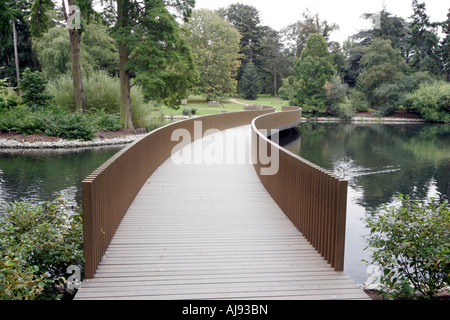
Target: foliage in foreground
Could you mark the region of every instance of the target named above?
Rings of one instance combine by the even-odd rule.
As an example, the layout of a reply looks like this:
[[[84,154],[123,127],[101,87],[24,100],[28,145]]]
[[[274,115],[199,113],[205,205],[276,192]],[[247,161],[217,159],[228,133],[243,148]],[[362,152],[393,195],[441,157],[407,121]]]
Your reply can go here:
[[[399,195],[398,198],[401,202],[401,206],[389,208],[385,207],[372,213],[365,221],[371,233],[366,238],[368,248],[373,249],[372,262],[381,269],[380,283],[385,296],[395,298],[408,299],[420,297],[432,299],[441,289],[450,284],[450,207],[447,202],[441,203],[433,199],[428,203],[412,200],[406,196]]]
[[[38,205],[32,205],[25,202],[18,202],[0,205],[0,300],[60,299],[66,292],[64,286],[67,280],[67,268],[72,265],[77,265],[81,266],[83,262],[82,217],[78,210],[69,207],[66,201],[60,199],[53,202],[48,202]]]

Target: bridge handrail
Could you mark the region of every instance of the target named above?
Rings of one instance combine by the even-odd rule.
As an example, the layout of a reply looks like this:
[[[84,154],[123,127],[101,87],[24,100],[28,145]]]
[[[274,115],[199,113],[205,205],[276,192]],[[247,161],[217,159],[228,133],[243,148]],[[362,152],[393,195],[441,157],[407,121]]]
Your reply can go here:
[[[160,165],[170,157],[175,147],[180,147],[180,141],[172,141],[172,133],[178,129],[188,130],[194,140],[202,137],[208,129],[214,129],[222,130],[250,124],[253,119],[261,115],[275,111],[274,107],[265,107],[260,109],[219,114],[197,117],[170,124],[152,131],[139,140],[124,148],[97,169],[82,182],[84,235],[84,251],[85,263],[84,278],[89,279],[93,278],[102,258],[105,253],[110,242],[129,207],[139,191],[147,180]],[[202,135],[195,134],[195,121],[202,121]]]
[[[295,125],[301,120],[302,114],[301,108],[291,107],[284,107],[283,111],[260,116],[252,121],[252,147],[254,148],[253,161],[255,169],[261,181],[269,193],[292,222],[333,268],[337,271],[343,271],[344,265],[345,231],[348,182],[320,167],[281,147],[276,143],[270,140],[263,131],[271,130],[283,127],[287,128]],[[260,148],[267,150],[277,150],[279,162],[277,174],[263,175],[261,170],[264,166],[259,153]]]

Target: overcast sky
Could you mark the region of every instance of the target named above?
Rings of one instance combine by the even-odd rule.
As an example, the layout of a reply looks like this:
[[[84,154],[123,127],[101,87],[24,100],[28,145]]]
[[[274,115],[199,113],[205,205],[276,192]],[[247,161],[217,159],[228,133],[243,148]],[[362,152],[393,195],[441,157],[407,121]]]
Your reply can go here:
[[[254,6],[259,11],[262,25],[266,25],[278,30],[301,19],[302,12],[308,9],[312,14],[319,13],[320,18],[339,25],[340,30],[331,34],[331,40],[337,41],[341,43],[350,36],[363,29],[367,29],[371,27],[371,23],[360,16],[365,13],[373,13],[380,12],[385,4],[387,11],[397,16],[407,19],[412,15],[412,0],[317,0],[313,1],[297,0],[196,0],[196,9],[202,8],[215,9],[228,6],[234,3],[240,3]],[[449,2],[445,0],[422,0],[426,5],[427,12],[432,22],[445,21],[447,17]]]

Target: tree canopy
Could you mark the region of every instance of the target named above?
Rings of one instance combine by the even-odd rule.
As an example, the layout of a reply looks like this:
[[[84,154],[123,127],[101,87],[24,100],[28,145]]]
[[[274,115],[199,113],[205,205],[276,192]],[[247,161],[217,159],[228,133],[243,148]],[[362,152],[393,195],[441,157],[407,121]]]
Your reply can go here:
[[[200,75],[199,80],[193,89],[194,93],[205,96],[207,101],[212,100],[216,100],[234,95],[237,91],[237,82],[235,78],[238,69],[240,65],[239,42],[241,37],[238,31],[213,11],[203,9],[201,10],[195,10],[188,22],[183,26],[186,30],[185,37],[192,48],[195,58],[195,63]]]
[[[316,115],[325,112],[326,104],[326,83],[332,79],[336,72],[336,69],[333,63],[331,54],[328,50],[326,40],[319,34],[311,34],[308,38],[306,46],[302,52],[300,59],[296,59],[294,68],[295,74],[290,85],[292,86],[290,97],[290,103],[297,106],[301,106],[305,112],[310,112]]]

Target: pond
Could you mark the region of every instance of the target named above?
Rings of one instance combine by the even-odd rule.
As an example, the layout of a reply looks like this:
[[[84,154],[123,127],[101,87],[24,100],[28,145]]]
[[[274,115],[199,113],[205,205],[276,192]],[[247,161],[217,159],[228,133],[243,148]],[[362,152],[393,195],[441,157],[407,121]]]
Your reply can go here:
[[[367,264],[361,260],[370,258],[370,252],[364,251],[365,243],[362,238],[367,232],[361,219],[372,210],[384,205],[395,205],[395,195],[399,193],[423,200],[433,197],[442,200],[450,200],[450,126],[446,124],[375,124],[327,123],[304,123],[297,128],[301,135],[296,140],[285,146],[289,150],[339,176],[345,176],[349,182],[346,237],[345,272],[357,282],[362,283],[367,280]]]
[[[9,202],[25,200],[33,203],[37,203],[43,201],[52,201],[60,196],[66,199],[74,200],[81,205],[81,184],[84,179],[102,164],[121,149],[125,145],[75,149],[48,149],[42,150],[36,149],[30,150],[0,149],[0,202]]]

